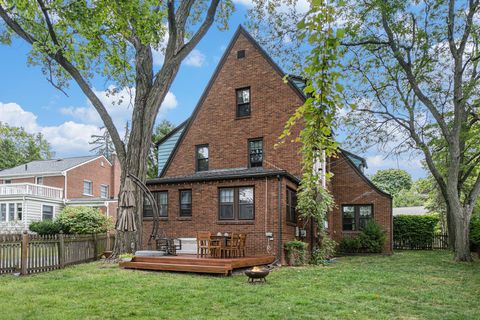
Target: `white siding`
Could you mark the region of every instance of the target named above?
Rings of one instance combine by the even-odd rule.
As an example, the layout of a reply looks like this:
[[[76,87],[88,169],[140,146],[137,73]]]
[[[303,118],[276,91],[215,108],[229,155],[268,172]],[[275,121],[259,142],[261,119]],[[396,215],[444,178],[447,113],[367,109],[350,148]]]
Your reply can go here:
[[[4,222],[0,221],[0,234],[11,233],[20,233],[24,230],[28,230],[30,223],[34,221],[38,221],[42,219],[42,205],[48,205],[53,206],[54,212],[54,218],[59,214],[60,210],[64,207],[63,202],[57,201],[51,201],[43,199],[32,198],[22,197],[17,197],[15,198],[0,198],[0,204],[4,203],[8,206],[9,203],[22,203],[23,212],[22,213],[23,217],[22,221],[18,220]],[[8,210],[7,213],[8,216]]]

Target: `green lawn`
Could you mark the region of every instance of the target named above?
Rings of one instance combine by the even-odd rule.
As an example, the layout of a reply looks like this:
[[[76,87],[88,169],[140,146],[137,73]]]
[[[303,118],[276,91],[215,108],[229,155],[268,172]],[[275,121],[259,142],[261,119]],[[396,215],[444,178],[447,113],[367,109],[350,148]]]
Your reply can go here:
[[[373,256],[340,258],[338,262],[331,267],[280,268],[271,274],[266,285],[249,285],[244,275],[221,277],[175,273],[145,272],[119,269],[116,265],[100,263],[85,264],[57,271],[33,276],[18,278],[11,276],[0,277],[0,319],[120,319],[128,318],[143,319],[352,319],[480,319],[480,264],[478,260],[471,264],[457,264],[452,262],[448,252],[400,252],[390,257]]]

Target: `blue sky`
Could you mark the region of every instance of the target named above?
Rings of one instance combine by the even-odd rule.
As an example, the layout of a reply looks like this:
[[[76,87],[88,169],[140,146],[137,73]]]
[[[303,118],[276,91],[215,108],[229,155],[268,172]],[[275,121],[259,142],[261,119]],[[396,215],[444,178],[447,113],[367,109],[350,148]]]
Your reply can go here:
[[[97,115],[75,83],[71,83],[70,88],[66,90],[68,97],[49,84],[39,67],[27,66],[27,55],[30,47],[22,41],[16,39],[11,46],[0,46],[0,117],[0,121],[17,126],[22,126],[31,132],[42,132],[50,142],[58,157],[74,156],[88,154],[90,147],[88,143],[91,134],[99,133],[98,127],[102,125]],[[236,11],[230,21],[230,28],[226,31],[220,31],[213,26],[189,57],[184,61],[165,101],[157,120],[166,119],[178,125],[190,115],[238,25],[245,24],[245,17],[247,0],[237,0]],[[379,169],[392,168],[402,168],[411,173],[414,178],[426,176],[417,158],[384,159],[384,155],[377,150],[370,150],[361,156],[367,157],[369,168],[366,173],[373,174]],[[106,95],[104,82],[98,81],[93,83],[96,92],[108,106],[114,120],[119,128],[123,128],[131,110],[126,102],[119,106],[111,106],[112,98]]]

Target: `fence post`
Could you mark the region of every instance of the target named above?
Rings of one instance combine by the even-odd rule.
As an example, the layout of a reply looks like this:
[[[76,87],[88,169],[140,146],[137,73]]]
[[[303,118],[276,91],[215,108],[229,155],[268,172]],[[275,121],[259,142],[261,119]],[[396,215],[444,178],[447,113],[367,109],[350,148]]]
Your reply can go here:
[[[59,264],[60,268],[64,268],[65,266],[65,251],[64,240],[64,236],[63,231],[60,231],[59,236],[58,234],[59,242],[58,248]]]
[[[22,235],[21,250],[21,274],[23,275],[27,275],[28,273],[28,249],[29,239],[29,235],[27,230],[24,230]]]
[[[97,260],[98,256],[98,249],[97,234],[93,234],[94,250],[94,260]]]

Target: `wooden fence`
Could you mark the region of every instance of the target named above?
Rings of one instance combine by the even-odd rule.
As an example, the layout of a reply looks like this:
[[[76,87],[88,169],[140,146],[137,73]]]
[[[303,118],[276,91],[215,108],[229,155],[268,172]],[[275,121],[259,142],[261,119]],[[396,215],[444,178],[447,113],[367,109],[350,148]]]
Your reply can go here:
[[[415,241],[408,237],[398,239],[394,237],[393,246],[394,250],[427,250],[444,249],[448,249],[448,234],[438,234],[430,241]]]
[[[44,236],[25,234],[13,235],[0,235],[0,274],[17,273],[24,275],[35,273],[50,271],[74,264],[96,260],[104,251],[108,251],[112,247],[113,241],[112,236],[106,234],[88,235],[65,235],[61,234]]]

